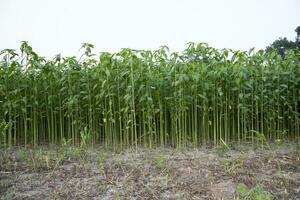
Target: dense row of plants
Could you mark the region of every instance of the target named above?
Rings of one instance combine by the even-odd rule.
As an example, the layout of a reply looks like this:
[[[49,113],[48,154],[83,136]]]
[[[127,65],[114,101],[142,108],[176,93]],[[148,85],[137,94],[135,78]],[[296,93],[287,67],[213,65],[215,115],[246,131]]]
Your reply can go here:
[[[164,146],[172,146],[180,148],[188,146],[198,146],[202,144],[236,141],[238,142],[262,140],[275,140],[285,138],[299,138],[300,79],[300,53],[292,50],[283,58],[276,52],[253,51],[245,52],[215,49],[204,44],[191,44],[181,53],[169,53],[167,46],[154,51],[124,49],[115,54],[101,53],[99,58],[92,53],[93,45],[83,44],[83,54],[80,58],[56,56],[53,60],[48,60],[36,54],[27,43],[23,42],[19,53],[9,49],[1,51],[0,76],[0,144],[5,146],[22,145],[57,144],[64,143],[92,145],[101,144],[107,147],[120,148],[143,146],[151,147]]]

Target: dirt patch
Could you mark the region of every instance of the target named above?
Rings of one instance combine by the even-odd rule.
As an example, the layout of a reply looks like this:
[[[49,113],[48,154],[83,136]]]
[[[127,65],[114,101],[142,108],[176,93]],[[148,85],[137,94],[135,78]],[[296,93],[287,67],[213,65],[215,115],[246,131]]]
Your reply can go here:
[[[235,199],[236,195],[236,185],[231,181],[233,180],[227,180],[229,181],[225,181],[212,185],[211,190],[210,188],[213,197],[216,199]]]
[[[300,154],[295,146],[289,146],[289,151],[285,148],[273,147],[266,149],[258,149],[246,148],[231,150],[221,155],[214,149],[201,149],[185,151],[179,151],[171,149],[158,149],[154,150],[140,149],[137,154],[136,151],[128,151],[121,153],[115,153],[98,149],[86,150],[70,148],[25,150],[25,149],[0,150],[0,199],[233,199],[245,195],[238,188],[241,183],[250,189],[247,194],[250,199],[257,194],[266,194],[270,197],[280,199],[300,199]]]

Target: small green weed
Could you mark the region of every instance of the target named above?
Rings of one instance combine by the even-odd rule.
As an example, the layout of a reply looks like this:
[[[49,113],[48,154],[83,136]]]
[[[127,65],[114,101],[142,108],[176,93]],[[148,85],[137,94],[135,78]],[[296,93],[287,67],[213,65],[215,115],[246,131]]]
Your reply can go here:
[[[219,147],[218,145],[217,152],[219,156],[224,156],[224,153],[225,155],[228,151],[232,150],[231,149],[227,143],[221,138],[221,140],[220,138],[221,143]]]
[[[254,188],[250,189],[245,185],[245,184],[241,183],[237,185],[237,190],[240,195],[241,196],[243,200],[273,200],[274,198],[269,192],[265,191],[261,185],[256,185]]]
[[[165,156],[161,155],[157,156],[155,159],[156,163],[156,167],[160,170],[162,170],[166,168],[167,162],[167,158]]]

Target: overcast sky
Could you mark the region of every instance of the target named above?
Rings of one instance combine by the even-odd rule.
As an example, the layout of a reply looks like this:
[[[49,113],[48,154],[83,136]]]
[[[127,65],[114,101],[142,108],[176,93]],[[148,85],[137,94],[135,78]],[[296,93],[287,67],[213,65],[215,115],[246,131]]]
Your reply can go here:
[[[21,40],[27,40],[37,52],[43,56],[51,57],[60,52],[66,56],[77,55],[82,42],[93,43],[96,47],[96,52],[105,51],[117,51],[124,47],[139,49],[155,49],[162,45],[168,45],[172,51],[180,51],[184,49],[188,41],[205,42],[216,48],[228,48],[246,50],[252,47],[263,48],[279,37],[286,37],[291,40],[295,40],[295,28],[300,25],[300,0],[105,0],[4,0],[0,0],[0,49],[9,48],[19,48]]]

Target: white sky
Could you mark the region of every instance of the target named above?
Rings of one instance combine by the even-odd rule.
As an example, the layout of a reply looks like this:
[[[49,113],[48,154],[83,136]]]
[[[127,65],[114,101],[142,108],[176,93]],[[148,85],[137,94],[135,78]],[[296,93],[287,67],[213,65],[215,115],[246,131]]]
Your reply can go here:
[[[77,55],[82,42],[88,42],[96,45],[96,53],[102,51],[117,51],[124,47],[139,49],[155,49],[162,45],[168,45],[172,51],[180,51],[184,49],[188,41],[199,42],[205,42],[216,48],[228,48],[246,50],[252,47],[263,48],[280,37],[286,37],[291,40],[295,40],[295,28],[300,25],[300,0],[105,0],[30,0],[0,0],[0,50],[7,48],[19,48],[21,40],[27,40],[37,53],[43,56],[51,57],[58,53],[62,53],[65,56]]]

